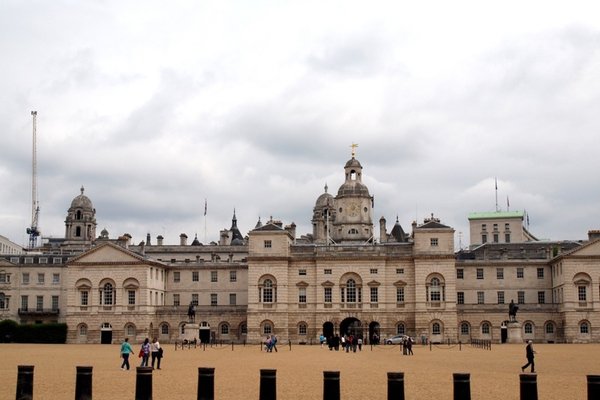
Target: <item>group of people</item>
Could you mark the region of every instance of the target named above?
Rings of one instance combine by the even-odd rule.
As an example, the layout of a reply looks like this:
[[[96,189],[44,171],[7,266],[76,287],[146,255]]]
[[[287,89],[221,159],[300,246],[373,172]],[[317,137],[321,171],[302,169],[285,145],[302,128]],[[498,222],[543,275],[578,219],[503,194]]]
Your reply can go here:
[[[147,337],[142,344],[138,354],[141,359],[141,367],[147,367],[151,356],[151,367],[154,369],[161,369],[161,360],[163,357],[163,349],[157,339],[154,337],[151,343]],[[121,366],[122,370],[130,370],[129,356],[134,353],[128,338],[125,338],[123,343],[121,345],[120,356],[123,360]]]
[[[277,351],[277,343],[278,339],[276,335],[269,335],[271,336],[266,336],[265,343],[265,351],[268,352],[272,352],[274,349],[276,353]]]
[[[347,335],[340,336],[336,334],[336,335],[325,339],[324,335],[321,335],[320,338],[321,347],[324,347],[324,344],[327,343],[329,350],[334,350],[339,351],[341,345],[342,351],[351,352],[349,351],[356,352],[357,350],[362,351],[363,340],[361,336]]]

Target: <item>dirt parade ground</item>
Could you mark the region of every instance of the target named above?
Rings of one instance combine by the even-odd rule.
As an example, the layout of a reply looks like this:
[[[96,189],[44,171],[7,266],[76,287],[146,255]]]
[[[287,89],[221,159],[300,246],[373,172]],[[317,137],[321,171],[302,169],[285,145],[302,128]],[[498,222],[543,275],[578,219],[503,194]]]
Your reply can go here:
[[[259,399],[260,369],[276,369],[277,398],[282,399],[321,399],[323,395],[323,371],[340,371],[341,399],[385,399],[387,395],[387,372],[404,372],[406,399],[453,398],[453,372],[470,372],[472,399],[518,399],[521,367],[525,362],[525,345],[493,345],[491,350],[462,346],[427,346],[414,345],[414,356],[402,356],[399,346],[365,346],[361,352],[347,354],[315,346],[290,346],[280,343],[277,353],[266,353],[257,345],[228,345],[175,351],[174,345],[164,345],[165,352],[161,370],[154,370],[152,375],[153,399],[197,399],[198,367],[215,367],[215,399]],[[93,366],[93,397],[97,399],[134,399],[136,375],[135,367],[141,360],[132,354],[132,370],[126,371],[120,370],[119,345],[60,345],[0,344],[0,400],[16,398],[17,365],[34,365],[34,399],[73,400],[75,391],[76,366]],[[600,344],[584,345],[534,344],[539,399],[584,399],[587,395],[586,374],[600,374]],[[140,344],[134,344],[134,350],[138,350]]]

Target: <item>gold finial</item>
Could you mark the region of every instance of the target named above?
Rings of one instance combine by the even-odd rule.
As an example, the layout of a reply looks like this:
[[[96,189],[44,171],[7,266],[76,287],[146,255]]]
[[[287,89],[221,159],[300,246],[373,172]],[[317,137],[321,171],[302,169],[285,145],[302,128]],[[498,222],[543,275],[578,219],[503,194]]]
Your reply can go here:
[[[352,158],[355,158],[356,153],[356,149],[358,146],[358,144],[354,143],[352,143],[350,147],[352,148]]]

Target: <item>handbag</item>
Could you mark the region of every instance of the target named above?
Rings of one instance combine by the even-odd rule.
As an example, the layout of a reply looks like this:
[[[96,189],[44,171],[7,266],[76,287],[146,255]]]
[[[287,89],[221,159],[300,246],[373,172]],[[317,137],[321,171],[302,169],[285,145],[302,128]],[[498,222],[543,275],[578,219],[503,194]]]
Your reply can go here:
[[[144,356],[144,350],[142,349],[140,349],[138,357],[141,358]]]

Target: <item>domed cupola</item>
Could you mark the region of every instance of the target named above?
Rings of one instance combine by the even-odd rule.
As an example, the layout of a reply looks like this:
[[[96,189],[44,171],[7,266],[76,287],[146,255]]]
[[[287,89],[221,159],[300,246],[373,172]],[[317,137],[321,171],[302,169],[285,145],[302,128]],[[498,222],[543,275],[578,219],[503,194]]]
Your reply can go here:
[[[328,230],[331,223],[335,218],[336,210],[334,197],[328,193],[327,183],[324,187],[324,193],[317,198],[313,212],[312,225],[313,223],[313,238],[316,243],[326,243],[328,236],[329,238]]]
[[[92,202],[84,193],[84,188],[82,185],[80,194],[72,200],[65,222],[66,229],[65,236],[65,240],[91,241],[95,239],[96,231],[96,222],[95,215],[96,211],[93,206]]]
[[[242,235],[237,226],[237,220],[235,210],[234,208],[234,212],[232,220],[232,225],[230,229],[232,241],[231,239],[231,245],[243,245],[244,243],[244,239]]]

